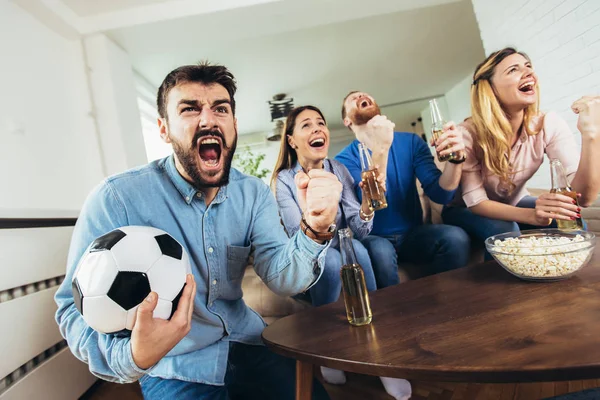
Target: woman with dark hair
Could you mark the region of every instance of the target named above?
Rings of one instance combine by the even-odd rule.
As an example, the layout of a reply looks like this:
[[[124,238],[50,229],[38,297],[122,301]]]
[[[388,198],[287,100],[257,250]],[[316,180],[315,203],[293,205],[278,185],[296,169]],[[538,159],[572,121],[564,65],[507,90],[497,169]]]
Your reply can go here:
[[[368,291],[376,290],[376,282],[371,261],[367,249],[358,241],[368,235],[372,228],[373,212],[369,210],[366,200],[368,196],[363,196],[362,205],[355,194],[353,179],[344,165],[335,160],[327,159],[330,137],[325,118],[320,110],[316,107],[308,105],[293,109],[288,116],[285,125],[285,133],[282,138],[279,156],[271,180],[271,186],[274,191],[283,225],[290,236],[299,229],[301,220],[301,210],[294,182],[295,174],[302,170],[307,173],[313,169],[323,169],[336,175],[343,186],[339,208],[335,223],[337,227],[349,227],[356,236],[352,240],[357,259],[364,271]],[[335,235],[326,254],[324,271],[316,284],[309,289],[308,294],[313,305],[318,306],[337,301],[340,295],[341,287],[340,269],[342,265],[338,239]],[[397,399],[408,399],[411,392],[410,383],[404,379],[381,378],[387,392]],[[321,367],[322,376],[328,383],[341,384],[345,383],[345,375],[342,371]],[[382,175],[379,183],[384,185]],[[384,243],[387,239],[379,238]]]
[[[572,110],[579,115],[578,128],[582,137],[582,145],[579,151],[573,134],[564,120],[554,112],[542,113],[539,109],[539,81],[528,56],[512,48],[505,48],[492,54],[476,68],[471,89],[471,117],[461,124],[467,155],[461,178],[462,199],[457,196],[452,206],[445,208],[442,214],[445,223],[461,227],[479,242],[483,242],[487,237],[500,233],[548,226],[555,220],[573,220],[580,217],[581,207],[589,206],[596,198],[600,189],[600,97],[583,97],[572,104]],[[558,159],[563,165],[572,189],[580,194],[579,203],[567,196],[556,193],[545,193],[537,198],[529,196],[525,186],[542,164],[545,154],[551,159]]]

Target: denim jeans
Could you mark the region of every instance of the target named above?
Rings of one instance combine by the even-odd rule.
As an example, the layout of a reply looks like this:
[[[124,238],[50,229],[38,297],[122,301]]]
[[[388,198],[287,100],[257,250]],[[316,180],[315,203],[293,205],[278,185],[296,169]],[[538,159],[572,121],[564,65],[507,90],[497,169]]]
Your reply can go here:
[[[486,239],[491,236],[509,232],[518,232],[522,230],[545,228],[556,228],[557,226],[554,220],[550,226],[543,227],[509,221],[493,219],[475,214],[469,209],[465,207],[444,207],[442,217],[445,223],[459,227],[465,230],[473,239],[476,245],[483,246]],[[535,208],[536,197],[531,196],[525,196],[516,206],[522,208]],[[491,255],[485,250],[485,260],[492,260]]]
[[[470,256],[470,240],[467,234],[461,229],[454,226],[439,224],[423,224],[404,234],[399,235],[383,236],[377,240],[370,236],[363,240],[363,243],[368,250],[372,260],[378,286],[394,284],[399,282],[397,274],[398,262],[408,262],[421,265],[426,269],[427,275],[446,271],[466,266]]]
[[[164,400],[168,399],[191,400],[293,400],[295,396],[295,361],[278,355],[270,351],[264,346],[255,346],[231,342],[224,386],[216,386],[177,380],[169,380],[156,377],[145,376],[140,379],[141,389],[145,400]],[[330,399],[327,393],[318,380],[313,381],[313,398],[320,400]]]
[[[600,388],[593,388],[585,390],[576,392],[560,395],[553,397],[545,399],[547,400],[596,400],[600,399]]]
[[[379,236],[369,235],[361,241],[369,254],[373,268],[377,288],[383,288],[400,283],[398,275],[397,257],[396,250],[391,242],[387,239]]]
[[[340,271],[342,264],[340,250],[330,247],[327,251],[324,270],[319,280],[314,286],[309,289],[309,296],[298,296],[306,300],[310,300],[313,306],[318,306],[328,304],[337,301],[341,292],[341,280]],[[352,239],[353,248],[358,262],[362,267],[364,272],[367,290],[372,291],[377,288],[371,260],[366,248],[357,239]]]

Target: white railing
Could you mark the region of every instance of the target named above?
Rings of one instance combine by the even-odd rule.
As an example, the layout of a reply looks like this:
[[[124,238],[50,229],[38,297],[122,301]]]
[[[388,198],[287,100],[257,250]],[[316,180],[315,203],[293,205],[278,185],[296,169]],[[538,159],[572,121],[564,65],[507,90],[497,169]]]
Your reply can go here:
[[[53,297],[64,278],[68,249],[75,221],[74,215],[64,214],[39,216],[8,213],[2,209],[0,219],[0,400],[42,399],[47,400],[78,399],[97,379],[89,373],[87,365],[73,357],[61,335],[54,318],[56,307]]]

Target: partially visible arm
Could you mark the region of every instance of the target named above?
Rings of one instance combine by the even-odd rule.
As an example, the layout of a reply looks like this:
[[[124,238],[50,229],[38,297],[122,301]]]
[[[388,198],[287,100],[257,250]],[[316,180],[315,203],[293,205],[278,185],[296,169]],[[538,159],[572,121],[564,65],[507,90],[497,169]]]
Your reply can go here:
[[[295,198],[294,193],[295,185],[293,181],[283,178],[281,171],[276,180],[276,199],[280,217],[287,234],[290,238],[299,230],[301,218],[301,210]]]
[[[389,149],[390,148],[382,150],[380,149],[372,152],[372,160],[374,165],[378,166],[378,170],[380,174],[385,178],[387,173],[387,169]]]
[[[449,191],[453,191],[457,189],[460,183],[461,178],[462,174],[462,164],[455,164],[447,162],[444,168],[444,170],[439,180],[439,184],[442,189]]]
[[[309,238],[299,230],[288,239],[280,222],[276,202],[266,184],[255,202],[255,207],[250,239],[254,249],[254,268],[265,284],[274,292],[283,296],[291,296],[307,290],[317,281],[324,268],[324,259],[329,243],[321,245]]]
[[[582,146],[580,163],[574,178],[571,183],[573,189],[582,195],[578,203],[583,207],[590,207],[596,199],[600,190],[600,136],[598,137],[590,137],[582,138]]]
[[[55,300],[58,306],[55,317],[62,335],[67,341],[72,352],[78,359],[88,364],[91,373],[105,380],[123,383],[133,382],[139,379],[145,372],[137,367],[133,360],[130,338],[98,333],[88,326],[74,304],[71,285],[77,265],[86,248],[98,237],[114,229],[128,224],[124,208],[107,182],[95,189],[86,201],[76,224],[72,238],[67,264],[66,277],[56,293]]]
[[[551,121],[545,121],[544,127],[549,133],[554,130],[551,142],[547,145],[546,152],[549,157],[559,158],[569,174],[576,167],[576,172],[571,182],[572,188],[582,195],[578,203],[584,207],[590,206],[596,199],[600,190],[600,97],[585,96],[572,104],[572,110],[579,115],[577,127],[582,136],[582,143],[579,164],[576,164],[577,147],[572,134],[565,121],[555,115],[549,113],[546,117],[553,117]]]
[[[448,122],[443,128],[444,133],[440,136],[435,144],[436,146],[436,151],[439,152],[440,156],[444,156],[453,153],[460,159],[466,157],[465,146],[463,135],[465,131],[464,127],[455,125],[454,122]],[[446,190],[455,190],[460,183],[463,168],[463,164],[455,164],[447,161],[442,174],[440,178],[439,183],[442,188]]]
[[[447,204],[451,202],[455,193],[455,189],[447,189],[442,186],[442,173],[436,166],[432,155],[425,142],[416,135],[412,138],[413,164],[414,173],[421,183],[424,191],[427,196],[436,203],[441,204]],[[449,169],[447,173],[447,178],[453,176]]]
[[[481,216],[489,218],[507,221],[512,221],[534,225],[544,225],[535,221],[535,210],[517,207],[492,200],[489,200],[483,184],[481,168],[479,162],[469,153],[467,157],[472,156],[465,161],[465,169],[462,174],[461,184],[462,188],[462,197],[467,207],[474,213]]]
[[[535,209],[529,208],[521,208],[495,201],[491,200],[484,200],[479,203],[471,207],[470,210],[475,214],[489,218],[508,221],[516,221],[514,222],[534,225],[543,225],[542,221],[538,221],[535,216]]]

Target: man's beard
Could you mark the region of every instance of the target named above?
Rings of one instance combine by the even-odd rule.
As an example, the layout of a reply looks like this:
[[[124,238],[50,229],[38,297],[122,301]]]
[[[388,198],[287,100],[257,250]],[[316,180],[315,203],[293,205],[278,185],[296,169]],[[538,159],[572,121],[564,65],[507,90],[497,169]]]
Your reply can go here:
[[[373,103],[373,106],[363,109],[357,107],[352,110],[349,115],[349,118],[353,124],[358,126],[366,124],[370,120],[374,117],[381,114],[379,106],[375,103]]]
[[[175,139],[171,138],[173,150],[184,170],[191,179],[194,187],[200,190],[205,188],[226,186],[229,182],[229,178],[232,160],[234,154],[237,146],[237,130],[233,143],[229,147],[224,136],[219,130],[197,130],[195,134],[189,149],[185,149],[183,145]],[[201,170],[197,163],[199,156],[199,150],[197,147],[198,139],[202,137],[211,135],[221,138],[223,145],[221,151],[221,156],[223,164],[221,170],[206,172]],[[206,178],[218,176],[216,175],[221,174],[220,178],[217,182],[213,182]]]

